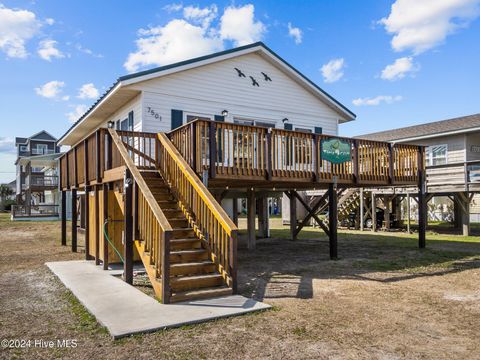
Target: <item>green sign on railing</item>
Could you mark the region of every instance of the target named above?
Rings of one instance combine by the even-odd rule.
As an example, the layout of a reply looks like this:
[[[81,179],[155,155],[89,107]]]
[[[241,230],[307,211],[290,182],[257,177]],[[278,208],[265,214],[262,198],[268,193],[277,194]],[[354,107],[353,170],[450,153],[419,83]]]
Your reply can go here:
[[[335,164],[339,164],[344,162],[351,161],[351,145],[347,142],[340,139],[321,139],[321,157],[325,160]]]

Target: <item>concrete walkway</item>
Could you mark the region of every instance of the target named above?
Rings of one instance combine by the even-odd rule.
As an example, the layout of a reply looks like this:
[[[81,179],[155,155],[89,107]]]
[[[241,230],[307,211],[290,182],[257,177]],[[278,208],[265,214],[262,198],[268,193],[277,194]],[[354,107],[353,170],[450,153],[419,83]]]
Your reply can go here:
[[[114,339],[138,333],[151,332],[161,329],[208,321],[214,319],[242,314],[270,308],[270,305],[237,295],[165,305],[160,303],[151,297],[115,276],[119,271],[105,271],[94,265],[94,261],[63,261],[45,263],[49,268],[76,297],[89,312],[94,315],[99,323],[106,327]]]

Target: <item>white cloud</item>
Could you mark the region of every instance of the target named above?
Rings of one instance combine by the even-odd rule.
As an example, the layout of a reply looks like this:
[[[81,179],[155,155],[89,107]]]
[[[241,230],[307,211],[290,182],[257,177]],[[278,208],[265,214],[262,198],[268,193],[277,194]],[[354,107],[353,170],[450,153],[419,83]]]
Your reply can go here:
[[[84,115],[88,108],[86,105],[80,104],[82,105],[77,105],[73,106],[73,110],[67,113],[66,114],[67,117],[69,121],[73,123],[77,121],[82,115]]]
[[[265,25],[260,21],[255,21],[254,14],[254,7],[251,3],[242,7],[231,6],[226,8],[220,20],[220,35],[222,39],[232,40],[236,46],[239,46],[249,44],[261,40],[266,30]]]
[[[289,36],[293,38],[296,44],[300,44],[302,42],[302,38],[303,34],[302,30],[297,27],[292,27],[291,23],[289,21],[288,26],[288,28]]]
[[[47,18],[45,21],[45,23],[49,25],[53,25],[55,22],[56,21],[52,18]]]
[[[95,99],[99,96],[99,92],[97,88],[95,87],[93,83],[88,83],[83,85],[82,85],[80,89],[77,97],[81,99]]]
[[[16,151],[14,140],[13,138],[5,137],[0,137],[0,153],[15,153]]]
[[[382,79],[387,80],[393,81],[404,78],[408,73],[412,74],[419,70],[419,66],[414,64],[412,57],[403,57],[395,60],[393,64],[388,65],[382,70],[381,77]]]
[[[266,29],[263,23],[259,21],[255,21],[253,5],[246,5],[242,7],[231,6],[226,8],[220,20],[212,24],[218,14],[218,9],[216,5],[203,8],[191,6],[184,7],[176,4],[172,4],[164,8],[168,11],[178,11],[183,9],[182,19],[175,19],[162,26],[158,26],[147,29],[140,29],[138,33],[139,37],[136,41],[136,50],[129,54],[124,66],[129,72],[133,72],[142,67],[153,65],[160,66],[212,53],[224,49],[224,40],[231,40],[236,45],[243,45],[260,40]]]
[[[99,58],[103,58],[103,55],[101,54],[94,53],[91,49],[83,47],[81,44],[76,44],[75,47],[78,51],[82,52],[93,57]]]
[[[163,65],[215,52],[223,49],[223,44],[221,39],[209,33],[207,29],[200,26],[193,25],[182,19],[176,19],[171,21],[163,27],[159,26],[145,30],[143,29],[138,32],[142,37],[136,40],[137,50],[129,55],[124,65],[128,72],[132,72],[137,71],[141,66],[156,65]]]
[[[45,39],[47,40],[42,40],[39,45],[38,54],[41,58],[47,61],[51,61],[52,58],[64,58],[65,56],[60,50],[56,48],[57,42],[57,41],[50,39]]]
[[[34,13],[26,10],[9,9],[0,4],[0,50],[4,52],[8,57],[15,58],[26,58],[28,55],[27,49],[25,48],[26,42],[37,34],[41,26]]]
[[[356,106],[377,106],[381,104],[382,102],[387,104],[391,104],[395,102],[401,101],[403,98],[402,96],[398,96],[380,95],[373,98],[358,98],[353,100],[352,103]]]
[[[65,85],[65,83],[61,81],[51,81],[37,88],[35,88],[36,93],[40,96],[51,99],[57,99],[60,97],[62,90]],[[62,100],[68,100],[68,98],[62,96]]]
[[[171,3],[173,4],[169,4],[163,7],[164,10],[170,13],[180,11],[183,7],[183,5],[181,4]]]
[[[183,14],[184,18],[191,21],[196,24],[200,24],[204,27],[208,27],[213,20],[217,17],[218,10],[217,6],[214,4],[209,7],[202,8],[190,6],[183,8]]]
[[[320,70],[323,76],[326,83],[332,83],[337,81],[342,78],[344,74],[343,69],[345,65],[344,59],[343,58],[339,58],[337,59],[333,59],[328,62],[328,63],[323,65]]]
[[[461,27],[466,27],[474,19],[480,15],[480,0],[397,0],[392,4],[390,14],[385,18],[382,19],[378,22],[384,25],[387,32],[394,35],[391,41],[392,48],[396,51],[412,50],[416,54],[426,51],[444,42],[447,36],[451,34]]]

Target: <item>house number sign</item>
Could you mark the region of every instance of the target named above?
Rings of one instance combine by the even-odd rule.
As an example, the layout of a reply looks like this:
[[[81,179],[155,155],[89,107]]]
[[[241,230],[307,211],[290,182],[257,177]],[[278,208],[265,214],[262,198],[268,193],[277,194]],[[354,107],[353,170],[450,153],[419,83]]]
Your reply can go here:
[[[160,121],[161,121],[161,116],[158,111],[151,106],[146,106],[146,117],[148,117],[155,120]]]
[[[480,153],[480,145],[471,145],[471,152],[476,153]]]

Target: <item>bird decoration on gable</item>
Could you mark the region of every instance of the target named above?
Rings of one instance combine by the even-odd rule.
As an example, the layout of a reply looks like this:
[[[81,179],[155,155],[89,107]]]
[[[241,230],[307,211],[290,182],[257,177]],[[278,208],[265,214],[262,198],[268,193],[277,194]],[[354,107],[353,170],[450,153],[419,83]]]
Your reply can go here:
[[[239,77],[246,77],[246,75],[239,69],[235,67],[234,69],[236,70]]]
[[[264,80],[266,81],[270,81],[271,82],[272,80],[266,73],[262,72],[260,73],[264,76]]]
[[[256,86],[259,87],[259,85],[255,78],[251,76],[248,76],[251,78],[252,82],[252,86]]]

